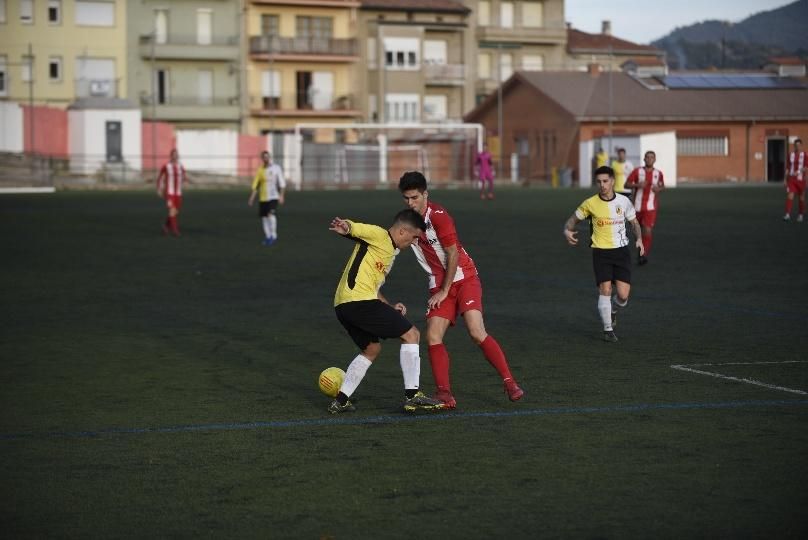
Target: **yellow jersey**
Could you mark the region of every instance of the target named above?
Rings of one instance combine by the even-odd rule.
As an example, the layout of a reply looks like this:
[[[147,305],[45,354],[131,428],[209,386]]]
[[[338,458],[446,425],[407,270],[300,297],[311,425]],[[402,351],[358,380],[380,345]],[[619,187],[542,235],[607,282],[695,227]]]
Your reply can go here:
[[[387,230],[378,226],[354,222],[347,220],[351,228],[346,238],[350,238],[356,242],[354,249],[344,269],[334,297],[334,306],[349,302],[378,299],[379,291],[392,267],[396,256],[399,252]]]
[[[591,220],[591,247],[602,249],[614,249],[629,245],[626,226],[626,220],[632,220],[636,218],[636,212],[632,203],[626,196],[616,193],[613,199],[608,201],[604,200],[597,194],[587,199],[576,209],[575,214],[578,219],[582,221],[587,219]]]
[[[258,192],[260,202],[266,202],[279,199],[279,195],[286,185],[282,169],[276,163],[271,163],[266,167],[262,165],[257,171],[252,184],[252,190]]]

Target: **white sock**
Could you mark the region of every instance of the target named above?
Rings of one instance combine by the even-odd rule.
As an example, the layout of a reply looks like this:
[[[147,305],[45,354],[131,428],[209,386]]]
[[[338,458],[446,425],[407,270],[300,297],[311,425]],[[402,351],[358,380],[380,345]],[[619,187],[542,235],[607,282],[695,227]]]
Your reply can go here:
[[[277,237],[277,219],[275,215],[274,214],[270,214],[269,216],[269,220],[271,236],[273,237]]]
[[[270,225],[268,217],[262,217],[261,220],[264,233],[266,238],[272,237],[271,232]]]
[[[362,355],[360,354],[355,357],[348,367],[345,377],[340,389],[341,392],[350,397],[355,391],[361,382],[372,362]]]
[[[404,384],[405,390],[415,389],[419,389],[420,365],[419,344],[402,344],[400,350],[400,362],[404,380]]]
[[[612,331],[611,312],[611,297],[608,295],[599,295],[598,302],[598,309],[603,325],[604,331]]]

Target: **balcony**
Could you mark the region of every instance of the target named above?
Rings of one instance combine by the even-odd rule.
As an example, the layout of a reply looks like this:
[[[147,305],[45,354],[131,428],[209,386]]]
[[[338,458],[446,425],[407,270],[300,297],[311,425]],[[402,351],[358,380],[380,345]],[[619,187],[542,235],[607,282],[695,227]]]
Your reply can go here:
[[[249,40],[249,49],[251,57],[255,60],[274,60],[281,61],[288,60],[352,62],[358,60],[357,39],[349,38],[290,37],[251,36]]]
[[[278,97],[272,97],[250,96],[250,109],[252,116],[263,117],[349,117],[356,117],[360,115],[360,111],[355,108],[354,97],[349,95],[334,96],[330,94],[318,93],[312,90],[284,94]]]
[[[164,102],[153,104],[152,96],[142,95],[140,101],[143,117],[152,120],[175,121],[238,121],[240,117],[239,101],[237,97],[226,98],[222,97],[208,98],[197,96],[172,96]]]
[[[119,79],[78,79],[74,81],[75,92],[76,98],[101,97],[119,97],[118,89]]]
[[[152,34],[140,35],[139,46],[140,57],[145,59],[168,60],[196,60],[219,61],[230,61],[237,60],[239,56],[238,36],[211,36],[208,43],[201,43],[197,35],[177,35],[173,34],[166,36],[164,42],[154,42]]]
[[[562,23],[556,23],[547,25],[540,27],[527,27],[515,26],[510,28],[494,26],[478,26],[476,32],[477,41],[490,42],[561,45],[566,43],[567,35],[566,26]]]
[[[461,64],[441,64],[425,63],[423,66],[425,80],[427,85],[448,86],[463,86],[465,83],[465,66]]]

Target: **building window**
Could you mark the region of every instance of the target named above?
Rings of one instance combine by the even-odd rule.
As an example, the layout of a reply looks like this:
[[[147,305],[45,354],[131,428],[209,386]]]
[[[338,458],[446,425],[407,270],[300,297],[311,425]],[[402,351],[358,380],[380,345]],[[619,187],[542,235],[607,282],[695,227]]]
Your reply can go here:
[[[504,53],[499,56],[499,70],[500,82],[507,80],[511,76],[513,72],[512,59],[512,54],[508,53]]]
[[[7,88],[7,77],[6,58],[5,54],[0,57],[0,96],[7,96],[8,93]]]
[[[265,110],[276,109],[280,109],[281,83],[281,75],[279,71],[275,70],[266,70],[262,72],[261,86],[262,108]]]
[[[447,62],[447,42],[444,40],[424,40],[424,47],[423,58],[425,64],[432,64],[445,65]]]
[[[33,24],[34,20],[34,11],[33,0],[20,0],[20,20],[22,24]]]
[[[33,75],[33,66],[34,58],[30,56],[22,56],[21,67],[21,78],[22,82],[31,82]]]
[[[418,122],[420,118],[420,99],[418,94],[387,94],[385,97],[385,118],[387,122],[402,122],[407,123],[414,122]]]
[[[48,21],[50,25],[61,25],[61,0],[49,0],[48,5]]]
[[[333,35],[333,19],[329,17],[296,16],[296,37],[309,38],[330,39]]]
[[[513,28],[513,18],[514,4],[511,2],[501,2],[500,5],[500,27],[505,28]]]
[[[201,105],[209,105],[213,103],[213,70],[199,70],[197,79],[198,85],[198,103]]]
[[[279,16],[272,14],[261,14],[261,34],[267,36],[275,37],[279,36]]]
[[[728,156],[728,136],[705,136],[703,137],[677,137],[677,154],[681,156]]]
[[[525,27],[543,27],[543,4],[540,2],[531,1],[522,3],[522,25]]]
[[[53,56],[49,58],[48,66],[49,80],[53,82],[58,82],[62,80],[62,58],[57,56]]]
[[[522,55],[522,68],[527,71],[541,71],[543,68],[543,55]]]
[[[391,38],[384,38],[385,58],[385,62],[388,69],[399,70],[415,70],[419,69],[419,54],[420,44],[418,38]]]
[[[86,26],[113,27],[115,20],[115,3],[109,2],[101,2],[81,0],[77,0],[75,4],[75,25]]]
[[[155,39],[155,43],[159,44],[163,44],[167,43],[168,25],[168,10],[163,9],[155,10],[154,31]]]
[[[157,104],[165,104],[169,103],[170,96],[169,95],[169,71],[166,69],[157,69],[155,73],[155,87],[154,92]]]
[[[477,20],[478,26],[489,26],[491,23],[491,5],[490,1],[479,1],[478,4],[478,11]]]
[[[440,121],[444,120],[448,117],[447,108],[448,99],[446,95],[426,95],[424,98],[424,121]]]
[[[368,119],[373,122],[378,121],[377,102],[375,94],[368,94]]]
[[[368,68],[372,69],[376,69],[377,53],[377,42],[376,38],[371,37],[367,39],[367,60]]]
[[[478,78],[483,79],[491,79],[491,54],[487,53],[480,53],[478,56]]]
[[[212,42],[212,9],[197,9],[197,44],[204,45],[210,45]]]

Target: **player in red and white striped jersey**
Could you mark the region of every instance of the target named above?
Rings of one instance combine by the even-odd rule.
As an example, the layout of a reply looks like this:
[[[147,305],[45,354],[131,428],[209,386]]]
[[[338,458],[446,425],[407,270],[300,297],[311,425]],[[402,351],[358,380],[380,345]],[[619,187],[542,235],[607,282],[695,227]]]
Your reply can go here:
[[[511,401],[518,401],[524,394],[512,376],[505,355],[496,340],[486,332],[482,311],[482,288],[474,262],[463,247],[458,237],[453,220],[445,208],[428,200],[427,182],[423,174],[417,171],[408,171],[400,178],[399,187],[407,205],[421,214],[426,222],[426,230],[412,245],[418,261],[428,274],[429,293],[427,317],[427,338],[430,361],[437,390],[435,398],[443,401],[447,408],[456,408],[456,401],[451,390],[449,371],[450,358],[443,342],[444,333],[456,322],[457,315],[462,315],[471,339],[479,345],[485,357],[502,378],[506,393]]]
[[[176,149],[172,149],[170,155],[170,159],[161,169],[157,181],[157,195],[165,199],[168,211],[168,215],[163,226],[163,234],[166,235],[170,233],[176,236],[180,236],[178,221],[178,217],[182,204],[182,190],[184,182],[188,181],[187,175],[183,166],[178,159],[178,153]]]
[[[625,187],[634,190],[634,203],[637,219],[641,226],[642,240],[646,254],[639,254],[638,264],[643,265],[648,262],[647,257],[651,249],[653,230],[657,216],[658,204],[658,194],[665,188],[663,175],[661,171],[653,167],[656,157],[654,151],[647,151],[644,156],[644,167],[634,169],[626,180]]]
[[[797,219],[798,223],[804,220],[805,207],[806,177],[808,174],[808,156],[802,149],[802,143],[801,139],[796,139],[793,144],[793,151],[789,153],[787,161],[787,166],[785,186],[787,193],[787,197],[785,209],[784,221],[789,221],[795,194],[798,195],[799,213]]]

